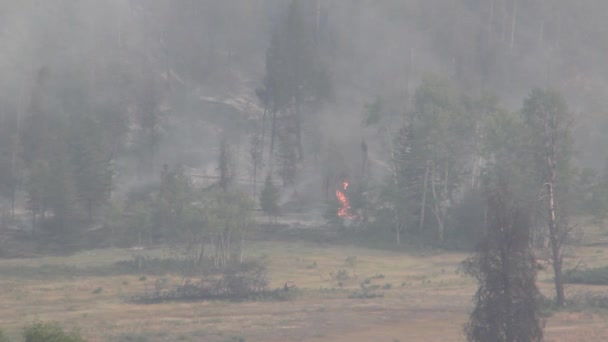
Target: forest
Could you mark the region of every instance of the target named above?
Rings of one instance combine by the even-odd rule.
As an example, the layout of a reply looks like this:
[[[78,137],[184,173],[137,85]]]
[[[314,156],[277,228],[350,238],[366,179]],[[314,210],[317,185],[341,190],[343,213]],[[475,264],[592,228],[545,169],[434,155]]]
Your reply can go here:
[[[391,263],[395,252],[405,259],[422,254],[421,263],[449,256],[450,268],[464,274],[441,280],[441,287],[457,282],[467,303],[458,306],[459,323],[448,335],[420,338],[425,341],[542,341],[546,322],[594,301],[597,310],[608,310],[608,299],[569,284],[608,285],[606,261],[602,257],[608,212],[608,62],[608,2],[596,0],[380,0],[331,1],[327,0],[110,0],[0,1],[0,70],[0,258],[0,273],[19,283],[30,281],[25,271],[15,271],[17,261],[38,274],[44,266],[75,278],[104,277],[102,267],[52,261],[94,252],[133,256],[130,260],[106,259],[113,266],[106,278],[163,276],[178,284],[160,286],[157,278],[153,292],[130,289],[128,303],[133,306],[195,298],[296,301],[332,295],[378,301],[393,285],[369,285],[385,276],[370,269],[366,277],[357,273],[361,257],[340,254],[352,248],[371,258],[382,252]],[[22,331],[62,329],[42,322],[30,311],[18,318],[1,312],[11,337],[35,316],[37,320]],[[325,255],[316,248],[332,249],[346,265],[327,270],[314,259]],[[304,273],[323,270],[322,283],[296,279],[298,266]],[[254,341],[284,340],[286,335],[251,331]],[[329,332],[299,340],[355,341]],[[296,267],[280,263],[291,243],[297,252]],[[406,297],[411,278],[395,271]],[[112,340],[78,325],[91,340]],[[586,340],[593,341],[608,329],[604,324]],[[177,336],[153,336],[146,340],[177,340]],[[202,340],[230,341],[220,333]],[[549,329],[549,341],[561,340]],[[38,341],[24,333],[25,341]]]

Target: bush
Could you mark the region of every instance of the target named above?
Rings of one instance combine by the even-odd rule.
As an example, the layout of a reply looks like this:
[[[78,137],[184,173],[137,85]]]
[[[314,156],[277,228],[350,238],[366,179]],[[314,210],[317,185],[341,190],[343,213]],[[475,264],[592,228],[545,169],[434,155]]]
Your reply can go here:
[[[340,269],[334,274],[332,271],[330,274],[332,277],[333,278],[340,281],[344,281],[350,279],[350,276],[348,272],[344,269]]]
[[[248,261],[246,262],[232,265],[226,268],[222,275],[222,285],[226,294],[230,297],[243,298],[249,295],[259,293],[267,290],[268,283],[267,270],[265,265],[256,261]]]
[[[363,283],[360,284],[361,291],[355,291],[348,296],[348,298],[355,299],[366,299],[373,298],[384,297],[384,292],[380,292],[376,291],[381,287],[378,285],[369,285],[369,286]]]
[[[564,283],[577,284],[600,285],[608,285],[608,266],[604,267],[584,270],[568,270],[564,272]]]
[[[480,210],[486,203],[478,190],[469,190],[464,195],[461,201],[459,201],[450,209],[449,216],[451,218],[448,229],[446,231],[446,236],[445,247],[460,249],[472,249],[479,242],[479,238],[484,235],[485,228],[484,224],[485,220],[484,214],[484,210]]]
[[[25,342],[86,342],[86,340],[80,336],[79,331],[73,331],[69,333],[65,332],[61,326],[57,322],[47,323],[36,321],[28,325],[23,328],[23,335]]]
[[[6,336],[2,330],[0,330],[0,342],[10,342],[10,339]]]
[[[600,293],[587,293],[578,293],[570,297],[568,301],[568,306],[572,309],[584,309],[589,308],[604,309],[602,310],[608,309],[608,296],[604,294]]]
[[[200,279],[186,279],[183,284],[170,289],[165,286],[156,286],[155,291],[147,292],[143,295],[132,298],[133,301],[141,303],[154,303],[171,300],[200,300],[217,299],[240,300],[253,300],[267,298],[273,298],[280,299],[284,298],[283,289],[272,291],[268,290],[268,282],[267,269],[265,264],[256,260],[239,263],[235,263],[227,266],[217,275],[210,276]]]
[[[357,257],[355,256],[348,256],[345,260],[345,264],[350,267],[355,267],[357,263]]]

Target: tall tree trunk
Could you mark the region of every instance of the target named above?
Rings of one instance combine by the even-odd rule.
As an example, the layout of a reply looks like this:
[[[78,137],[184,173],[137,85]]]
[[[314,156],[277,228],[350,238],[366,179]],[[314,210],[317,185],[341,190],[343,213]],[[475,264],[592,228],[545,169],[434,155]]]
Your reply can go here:
[[[423,191],[421,203],[421,211],[419,225],[419,233],[422,233],[423,225],[424,227],[425,216],[426,202],[427,188],[428,180],[430,169],[430,163],[428,160],[426,163],[424,178],[423,185]]]
[[[440,199],[437,196],[435,185],[435,165],[433,164],[431,171],[431,188],[433,196],[434,202],[434,213],[437,221],[438,227],[438,234],[437,236],[439,241],[443,241],[444,235],[444,225],[443,218],[441,212],[441,205],[439,202]]]
[[[253,198],[256,198],[257,188],[257,163],[254,163],[253,170]]]
[[[11,195],[10,193],[11,199],[11,208],[10,219],[11,223],[14,223],[15,204],[16,191],[16,187],[13,183],[11,190]]]
[[[298,156],[298,160],[301,161],[303,160],[303,148],[301,138],[301,117],[300,106],[298,96],[296,97],[295,110],[295,120],[296,140]]]
[[[448,188],[449,170],[449,164],[446,160],[445,168],[444,179],[444,194],[443,199],[445,200],[449,199],[448,193],[449,194]],[[444,206],[441,207],[444,209],[446,209],[442,207]]]
[[[396,235],[397,245],[400,246],[400,237],[401,227],[400,220],[399,218],[396,227]]]
[[[510,47],[511,51],[514,47],[515,32],[516,26],[517,6],[517,0],[513,0],[513,11],[511,25],[511,30]]]
[[[276,109],[272,111],[271,136],[269,151],[269,159],[268,166],[270,171],[268,172],[272,173],[273,165],[273,158],[274,148],[276,136],[276,127],[277,115],[277,111]]]
[[[260,157],[260,161],[263,162],[264,157],[265,137],[265,128],[266,122],[265,124],[267,114],[268,104],[267,106],[268,100],[266,97],[264,105],[264,110],[262,120],[261,144]]]
[[[241,263],[243,262],[244,254],[244,243],[245,229],[242,229],[241,234],[240,252],[239,258],[239,262]]]
[[[563,279],[563,272],[562,268],[563,264],[562,245],[563,241],[559,236],[558,227],[556,219],[556,212],[554,198],[554,188],[556,172],[554,166],[551,167],[553,168],[550,180],[547,184],[549,217],[548,219],[549,229],[549,234],[551,245],[552,259],[552,263],[554,271],[554,279],[556,294],[556,303],[558,307],[565,307],[565,297]]]
[[[494,19],[494,13],[495,1],[497,0],[490,0],[490,10],[488,24],[488,42],[491,42],[492,32],[492,26]]]
[[[501,246],[501,250],[502,272],[501,272],[504,289],[504,297],[508,299],[504,304],[505,315],[506,319],[504,333],[505,331],[505,341],[512,342],[518,341],[512,337],[514,330],[513,324],[514,322],[512,308],[513,304],[512,302],[513,296],[512,292],[511,280],[510,282],[512,276],[510,266],[510,260],[511,256],[507,246]]]

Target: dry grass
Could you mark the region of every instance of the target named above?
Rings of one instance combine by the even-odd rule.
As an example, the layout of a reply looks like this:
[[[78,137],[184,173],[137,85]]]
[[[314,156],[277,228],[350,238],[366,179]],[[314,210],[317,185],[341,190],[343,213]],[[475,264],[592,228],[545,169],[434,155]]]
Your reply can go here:
[[[238,341],[240,336],[249,341],[431,341],[462,341],[461,328],[471,308],[470,300],[475,289],[474,281],[456,273],[457,264],[467,256],[459,253],[427,255],[390,252],[343,246],[323,246],[301,243],[255,242],[247,247],[247,255],[267,258],[273,287],[281,287],[287,280],[295,282],[301,293],[295,300],[284,302],[254,302],[240,303],[220,302],[174,303],[139,305],[126,302],[124,298],[144,291],[146,286],[153,288],[156,276],[141,280],[139,275],[96,277],[58,277],[24,279],[22,275],[4,275],[0,280],[0,321],[4,330],[16,337],[22,324],[37,319],[58,321],[67,327],[79,326],[90,341]],[[546,330],[547,341],[601,341],[608,333],[605,313],[600,311],[560,312],[550,318]],[[126,250],[104,250],[82,253],[74,256],[39,259],[0,260],[0,268],[51,264],[87,267],[111,264],[116,261],[131,259],[133,252]],[[588,266],[607,265],[608,250],[605,246],[578,247],[567,261],[570,266],[578,263],[580,256]],[[349,299],[348,295],[359,288],[359,284],[371,276],[370,283],[391,288],[377,290],[384,293],[384,297],[369,299]],[[538,276],[543,292],[551,294],[550,272],[544,272]],[[145,252],[155,256],[165,255],[167,251],[156,250]],[[590,287],[570,286],[567,291],[582,291]],[[175,276],[167,281],[180,282]]]

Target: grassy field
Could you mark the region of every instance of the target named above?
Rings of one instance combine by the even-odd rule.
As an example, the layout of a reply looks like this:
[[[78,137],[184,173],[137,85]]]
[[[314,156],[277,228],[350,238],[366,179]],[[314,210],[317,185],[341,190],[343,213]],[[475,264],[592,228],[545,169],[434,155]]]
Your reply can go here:
[[[288,280],[297,284],[298,294],[295,299],[283,302],[223,302],[171,303],[140,305],[127,302],[127,298],[153,288],[158,279],[170,283],[180,283],[180,277],[145,276],[111,272],[113,263],[122,260],[132,260],[134,253],[145,253],[151,256],[168,256],[168,251],[160,249],[137,252],[121,249],[94,250],[64,257],[0,260],[0,324],[9,335],[18,336],[23,325],[36,319],[58,321],[67,328],[79,327],[90,341],[319,341],[463,341],[462,327],[472,306],[471,299],[476,287],[473,280],[457,273],[458,263],[468,255],[461,253],[413,252],[392,252],[345,246],[325,246],[309,243],[267,242],[251,242],[247,247],[248,256],[264,258],[268,261],[272,287],[280,287]],[[573,308],[549,316],[546,329],[546,341],[608,341],[608,311],[588,308]],[[608,248],[600,244],[571,250],[566,261],[570,267],[582,260],[587,267],[608,265]],[[384,296],[370,299],[351,298],[363,283],[379,285],[374,292]],[[607,291],[608,287],[576,285],[567,287],[569,296],[590,291]],[[538,281],[544,293],[551,296],[551,273],[541,270]],[[110,269],[104,276],[95,276],[92,271]],[[93,270],[87,273],[76,270],[83,268]]]

